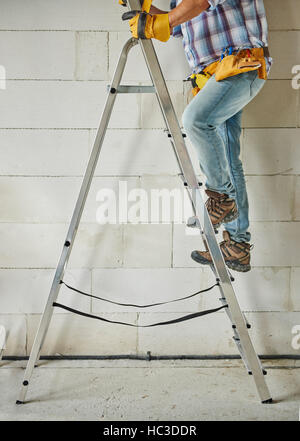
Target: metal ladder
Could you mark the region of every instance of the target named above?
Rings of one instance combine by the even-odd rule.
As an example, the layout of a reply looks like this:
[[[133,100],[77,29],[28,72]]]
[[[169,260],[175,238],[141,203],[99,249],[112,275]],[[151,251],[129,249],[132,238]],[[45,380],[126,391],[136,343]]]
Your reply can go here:
[[[173,106],[170,97],[153,44],[151,40],[139,40],[131,38],[125,44],[121,52],[108,94],[98,130],[79,194],[56,270],[47,302],[34,341],[18,399],[16,403],[21,404],[25,402],[26,395],[34,367],[39,359],[41,351],[53,313],[53,304],[57,299],[65,269],[70,255],[92,180],[117,94],[122,93],[155,93],[157,97],[167,128],[167,134],[170,140],[180,168],[183,178],[202,237],[205,247],[211,254],[213,261],[212,269],[218,282],[221,296],[221,303],[229,305],[225,309],[231,322],[234,333],[234,340],[248,372],[254,380],[261,403],[271,403],[272,399],[264,378],[265,372],[255,351],[248,333],[250,326],[246,320],[240,308],[231,282],[234,280],[228,271],[216,238],[214,229],[212,225],[201,194],[200,185],[195,174]],[[126,64],[129,51],[138,43],[141,47],[153,84],[152,86],[125,86],[120,84]],[[127,0],[128,10],[140,10],[140,0]]]

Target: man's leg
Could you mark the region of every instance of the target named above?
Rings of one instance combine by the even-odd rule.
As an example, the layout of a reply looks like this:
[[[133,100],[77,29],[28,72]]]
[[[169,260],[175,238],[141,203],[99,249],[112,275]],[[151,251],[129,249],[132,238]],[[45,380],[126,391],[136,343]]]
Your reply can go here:
[[[206,184],[209,189],[221,193],[225,193],[236,200],[237,205],[241,211],[237,220],[226,224],[226,229],[221,248],[228,266],[239,271],[250,271],[250,245],[246,242],[250,241],[250,234],[247,230],[249,225],[248,214],[248,201],[242,164],[239,158],[240,150],[241,116],[243,107],[250,102],[263,86],[265,81],[258,78],[256,72],[248,72],[217,83],[213,77],[191,103],[185,112],[183,119],[185,128],[197,151],[201,168],[207,178]],[[192,258],[200,263],[207,264],[212,263],[210,253],[196,251],[192,252]]]
[[[201,169],[207,178],[206,187],[210,190],[227,194],[231,197],[235,197],[236,193],[234,185],[231,178],[230,166],[227,157],[226,146],[223,138],[219,131],[219,127],[239,112],[253,99],[265,82],[257,78],[257,71],[252,71],[228,78],[217,83],[214,76],[209,80],[205,86],[190,103],[183,114],[183,125],[188,136],[191,140],[197,152]]]
[[[229,165],[231,181],[235,189],[235,197],[239,214],[238,218],[232,222],[226,223],[225,228],[230,234],[232,239],[237,242],[250,242],[251,238],[251,234],[248,230],[249,226],[249,206],[245,179],[242,162],[240,159],[240,144],[241,128],[242,110],[241,110],[219,127],[219,132],[224,140],[227,160]],[[265,82],[257,78],[251,85],[251,96],[256,96],[263,86]]]
[[[251,234],[248,230],[249,226],[249,206],[245,179],[242,162],[240,158],[240,147],[241,125],[242,111],[240,111],[219,127],[219,132],[223,139],[225,145],[226,155],[229,166],[231,181],[235,189],[235,198],[239,215],[236,220],[226,223],[225,228],[230,234],[232,239],[237,242],[249,242],[251,238]]]

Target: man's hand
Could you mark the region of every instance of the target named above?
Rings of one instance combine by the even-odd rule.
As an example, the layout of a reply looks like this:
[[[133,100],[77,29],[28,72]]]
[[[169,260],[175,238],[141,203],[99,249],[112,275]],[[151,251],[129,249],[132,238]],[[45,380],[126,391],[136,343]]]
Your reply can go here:
[[[127,13],[123,14],[122,18],[125,20],[130,19],[130,29],[132,34],[134,38],[149,39],[155,38],[161,41],[166,42],[170,37],[170,27],[168,13],[160,10],[152,6],[152,0],[144,0],[140,2],[142,7],[141,11],[131,11]],[[125,0],[119,0],[120,5],[128,2]]]
[[[170,35],[170,31],[169,16],[167,13],[163,14],[158,14],[152,15],[146,12],[131,11],[122,15],[124,20],[125,20],[130,18],[130,29],[132,34],[134,38],[149,39],[154,38],[163,42],[169,41]],[[135,14],[135,16],[132,15]]]

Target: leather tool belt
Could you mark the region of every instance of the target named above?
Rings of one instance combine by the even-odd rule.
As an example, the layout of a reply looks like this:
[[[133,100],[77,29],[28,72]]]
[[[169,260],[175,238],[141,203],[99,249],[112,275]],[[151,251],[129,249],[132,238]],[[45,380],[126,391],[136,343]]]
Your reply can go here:
[[[258,77],[266,81],[267,77],[266,62],[265,57],[269,57],[270,55],[268,47],[259,48],[243,49],[236,51],[234,51],[230,48],[224,52],[219,60],[210,64],[198,74],[193,74],[188,78],[192,83],[194,96],[202,89],[211,76],[215,74],[216,81],[220,81],[232,76],[255,70],[258,70]]]

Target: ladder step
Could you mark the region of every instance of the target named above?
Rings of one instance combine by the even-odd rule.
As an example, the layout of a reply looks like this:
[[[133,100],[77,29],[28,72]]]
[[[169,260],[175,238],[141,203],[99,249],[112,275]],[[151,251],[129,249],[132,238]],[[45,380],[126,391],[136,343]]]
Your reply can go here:
[[[189,187],[189,189],[191,189],[188,184],[187,182],[184,182],[184,186],[187,187]],[[203,186],[203,183],[202,182],[198,182],[199,187]]]
[[[113,93],[123,93],[128,94],[133,93],[137,94],[146,93],[156,93],[154,86],[150,86],[128,85],[119,85],[117,89],[113,89],[113,92],[110,85],[108,85],[107,88],[108,92],[110,91]]]
[[[172,134],[170,133],[168,129],[166,129],[163,131],[167,134],[168,138],[172,138]],[[182,133],[182,137],[185,138],[188,136],[184,133]]]

